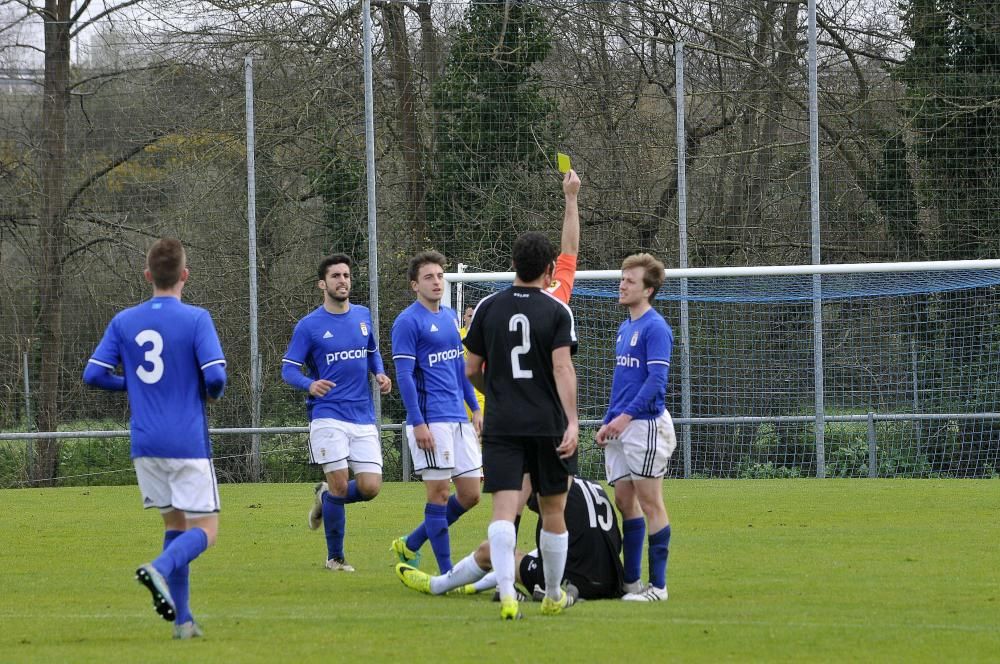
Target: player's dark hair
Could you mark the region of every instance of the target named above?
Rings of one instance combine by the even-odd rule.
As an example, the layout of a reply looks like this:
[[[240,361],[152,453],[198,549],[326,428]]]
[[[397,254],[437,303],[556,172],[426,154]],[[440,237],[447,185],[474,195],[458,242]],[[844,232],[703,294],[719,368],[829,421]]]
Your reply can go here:
[[[350,257],[342,253],[338,253],[325,257],[319,264],[317,275],[319,281],[324,281],[326,277],[328,268],[333,265],[340,264],[346,264],[350,269],[352,266],[352,261]]]
[[[417,281],[420,269],[425,265],[430,264],[435,264],[444,269],[447,264],[446,257],[439,252],[431,250],[418,253],[410,259],[408,267],[408,277],[409,281]]]
[[[653,289],[648,299],[651,304],[662,285],[664,280],[664,264],[648,253],[640,253],[626,257],[622,265],[622,270],[640,267],[643,271],[643,287]]]
[[[147,254],[147,267],[151,274],[154,285],[160,289],[169,289],[176,285],[180,279],[186,263],[186,255],[183,246],[179,240],[172,238],[162,238],[153,243]]]
[[[512,260],[517,277],[522,281],[531,282],[541,277],[545,270],[553,264],[557,255],[556,249],[548,237],[539,232],[530,231],[523,234],[515,240],[512,250]]]

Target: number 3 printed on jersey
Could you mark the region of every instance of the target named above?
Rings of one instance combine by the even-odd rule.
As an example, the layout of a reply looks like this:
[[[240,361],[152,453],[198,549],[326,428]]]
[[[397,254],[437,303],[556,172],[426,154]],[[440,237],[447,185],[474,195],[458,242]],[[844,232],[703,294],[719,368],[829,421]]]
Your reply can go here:
[[[141,365],[137,367],[136,372],[140,380],[147,384],[154,384],[162,378],[164,370],[164,365],[162,357],[163,345],[162,336],[155,330],[146,329],[136,335],[135,341],[142,349],[148,344],[152,344],[151,348],[144,353],[144,362],[152,365],[152,369],[150,370]]]
[[[518,313],[510,318],[508,328],[510,332],[516,332],[520,329],[521,343],[513,348],[510,353],[512,373],[514,379],[530,379],[534,376],[532,370],[528,369],[522,369],[520,365],[520,356],[527,354],[530,350],[531,346],[530,341],[530,323],[528,318],[522,313]]]

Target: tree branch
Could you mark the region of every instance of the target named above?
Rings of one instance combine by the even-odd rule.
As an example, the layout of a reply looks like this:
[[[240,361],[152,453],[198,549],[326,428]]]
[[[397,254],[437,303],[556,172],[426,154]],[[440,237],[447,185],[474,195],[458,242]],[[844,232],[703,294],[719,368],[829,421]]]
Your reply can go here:
[[[96,182],[102,178],[108,173],[127,161],[150,146],[158,142],[163,136],[163,134],[158,134],[123,153],[103,167],[89,176],[73,191],[60,211],[60,216],[65,216],[72,208],[83,193]]]
[[[69,251],[61,257],[61,262],[65,264],[73,255],[84,251],[94,245],[105,242],[114,242],[114,239],[109,237],[104,237],[91,240]]]
[[[72,84],[68,89],[70,92],[83,85],[92,81],[112,78],[128,74],[166,68],[170,66],[167,62],[159,64],[129,69],[125,69],[112,72],[99,74],[82,79]]]
[[[89,6],[92,0],[83,0],[80,5],[78,9],[72,16],[70,20],[70,24],[76,23],[81,17]]]
[[[73,28],[69,36],[73,38],[88,27],[106,17],[130,6],[137,4],[143,0],[128,0],[117,5],[108,8]],[[77,17],[74,17],[74,21],[70,21],[73,23]]]

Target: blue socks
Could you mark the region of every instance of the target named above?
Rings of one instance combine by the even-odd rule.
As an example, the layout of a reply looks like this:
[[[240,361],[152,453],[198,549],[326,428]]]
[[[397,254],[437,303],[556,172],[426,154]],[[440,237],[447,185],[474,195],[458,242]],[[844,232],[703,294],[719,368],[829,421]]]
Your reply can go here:
[[[174,601],[176,613],[175,624],[182,624],[193,620],[189,605],[189,565],[185,565],[174,570],[166,579],[172,597]],[[166,550],[172,542],[185,531],[167,530],[164,535],[164,542],[163,549]]]
[[[406,545],[411,551],[417,552],[428,539],[426,524],[426,508],[425,510],[425,522],[420,524],[407,538]],[[446,505],[446,511],[447,527],[454,523],[467,511],[459,502],[456,495],[452,493]]]
[[[624,579],[626,583],[632,583],[639,580],[641,573],[642,553],[646,526],[644,518],[640,517],[622,521],[623,538]],[[649,535],[647,559],[650,584],[661,589],[666,588],[666,572],[671,528],[669,524],[657,532]]]
[[[427,503],[425,507],[425,518],[423,524],[439,567],[440,574],[444,574],[451,570],[452,564],[450,553],[450,542],[448,529],[447,506]]]
[[[666,571],[671,529],[669,524],[662,529],[648,537],[648,561],[650,584],[661,589],[666,588]]]
[[[328,552],[328,559],[344,559],[343,543],[345,534],[346,520],[345,504],[368,501],[370,498],[361,493],[358,488],[356,480],[349,480],[347,487],[347,494],[343,497],[335,496],[328,491],[322,495],[322,511],[324,528],[326,536]]]
[[[160,556],[151,563],[165,578],[169,578],[176,570],[185,567],[208,548],[208,539],[205,531],[198,527],[194,527],[173,537]]]
[[[351,479],[348,483],[347,493],[343,500],[345,504],[369,500],[357,489],[357,482]]]
[[[326,491],[322,497],[322,507],[323,521],[328,551],[327,559],[344,559],[343,545],[344,541],[346,521],[346,513],[345,508],[346,498],[334,496]]]
[[[467,511],[459,502],[456,495],[452,493],[446,505],[447,513],[447,518],[449,526],[458,520]]]
[[[645,536],[645,521],[643,517],[622,520],[623,545],[624,581],[629,584],[639,580],[641,573],[641,566],[643,547]]]

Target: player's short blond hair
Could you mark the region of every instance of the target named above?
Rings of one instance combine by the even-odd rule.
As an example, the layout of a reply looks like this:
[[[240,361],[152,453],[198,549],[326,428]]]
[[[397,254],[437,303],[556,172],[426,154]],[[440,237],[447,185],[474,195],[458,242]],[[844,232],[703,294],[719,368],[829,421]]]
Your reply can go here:
[[[637,253],[629,256],[625,258],[622,264],[622,271],[634,268],[641,268],[643,271],[643,284],[644,288],[652,288],[652,292],[648,299],[651,304],[664,281],[664,264],[649,253]]]

